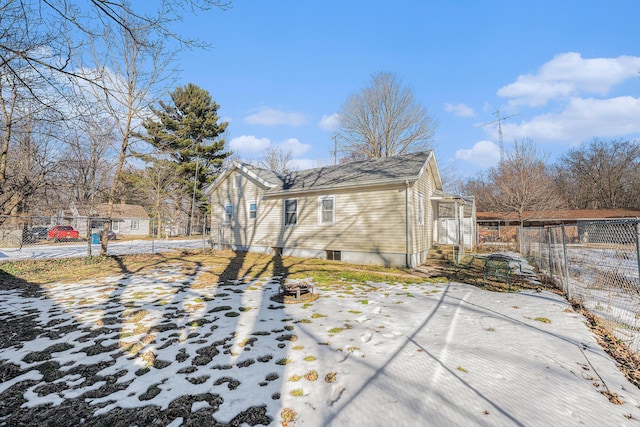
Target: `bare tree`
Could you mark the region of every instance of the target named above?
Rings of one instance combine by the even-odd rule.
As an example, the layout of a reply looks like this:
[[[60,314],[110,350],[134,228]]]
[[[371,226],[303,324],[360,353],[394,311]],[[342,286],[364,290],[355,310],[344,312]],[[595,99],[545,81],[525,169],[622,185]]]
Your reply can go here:
[[[7,0],[0,8],[0,66],[10,65],[6,71],[19,78],[23,77],[20,70],[9,64],[15,63],[24,63],[54,88],[58,88],[61,76],[87,81],[93,84],[101,84],[100,80],[79,71],[75,60],[80,59],[89,39],[108,37],[109,28],[116,27],[129,34],[135,44],[143,45],[147,43],[147,37],[139,37],[138,30],[131,25],[133,19],[141,23],[159,39],[171,39],[178,42],[181,46],[203,46],[203,43],[174,32],[171,28],[172,24],[181,20],[186,13],[195,13],[217,8],[224,10],[230,6],[230,2],[223,0],[161,0],[154,3],[153,7],[146,7],[141,2],[92,0],[88,1],[58,0]],[[25,81],[25,85],[29,87],[29,82]]]
[[[114,122],[108,118],[100,119],[86,117],[76,121],[76,127],[69,132],[63,138],[65,142],[65,151],[59,163],[65,167],[59,167],[59,174],[64,176],[68,192],[73,195],[73,200],[82,204],[88,204],[93,206],[97,203],[102,203],[106,199],[112,180],[112,171],[115,165],[109,154],[114,138]]]
[[[56,161],[51,152],[51,148],[59,121],[59,116],[51,109],[36,100],[34,94],[24,89],[23,81],[33,77],[26,72],[22,80],[7,71],[7,64],[0,64],[0,216],[26,210],[29,199],[43,187],[47,175],[50,171],[50,165]],[[34,81],[34,91],[37,86]]]
[[[350,96],[340,110],[337,137],[337,151],[346,158],[359,159],[378,158],[419,151],[431,148],[436,125],[436,123],[429,115],[426,108],[420,105],[416,100],[412,88],[403,85],[394,74],[386,72],[373,73],[369,86]]]
[[[640,167],[640,143],[622,140],[606,141],[595,139],[588,143],[573,149],[561,158],[557,174],[558,184],[574,208],[581,209],[624,208],[634,208],[639,206],[637,189],[640,185],[640,179],[638,171]]]
[[[107,200],[107,216],[101,240],[101,253],[106,253],[108,244],[107,233],[109,229],[120,179],[126,160],[131,153],[131,144],[135,137],[135,129],[141,126],[145,114],[149,112],[150,104],[158,99],[172,73],[168,68],[174,53],[166,50],[163,41],[151,38],[150,29],[146,21],[137,19],[133,16],[128,17],[123,15],[119,18],[125,25],[117,26],[109,34],[109,41],[102,46],[107,50],[106,56],[96,47],[95,62],[100,65],[98,69],[109,69],[109,72],[101,73],[101,82],[99,86],[91,86],[95,96],[100,102],[106,114],[114,120],[116,126],[117,140],[115,169]],[[106,63],[100,64],[101,57],[108,58]]]
[[[556,189],[555,181],[546,162],[547,156],[538,151],[533,141],[527,139],[521,143],[515,141],[514,151],[507,153],[504,160],[496,167],[490,169],[487,175],[486,184],[481,187],[483,192],[475,198],[485,198],[482,202],[490,210],[516,213],[521,226],[531,213],[549,210],[555,210],[565,206],[565,201]]]
[[[176,211],[176,206],[179,206],[184,194],[180,175],[174,164],[168,159],[156,158],[146,158],[147,162],[147,167],[143,170],[134,171],[128,174],[128,180],[131,187],[137,194],[145,200],[144,205],[150,207],[152,216],[156,220],[155,225],[158,235],[163,229],[165,220],[171,217]]]
[[[285,175],[295,169],[291,165],[292,151],[286,151],[276,146],[271,146],[264,150],[262,159],[259,161],[260,165],[273,171],[280,175]]]

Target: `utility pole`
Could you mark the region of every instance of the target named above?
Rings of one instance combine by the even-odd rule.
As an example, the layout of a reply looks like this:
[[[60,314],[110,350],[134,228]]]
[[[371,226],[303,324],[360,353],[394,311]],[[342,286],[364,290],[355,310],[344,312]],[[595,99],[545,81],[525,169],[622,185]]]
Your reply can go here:
[[[497,108],[496,111],[492,114],[496,115],[497,119],[483,124],[482,123],[481,127],[492,124],[497,123],[498,125],[498,131],[500,151],[500,162],[502,163],[504,160],[504,154],[503,135],[501,123],[505,120],[516,116],[519,114],[510,115],[512,116],[502,117],[500,114],[500,112]]]
[[[191,211],[189,221],[189,237],[192,237],[193,227],[194,212],[195,204],[195,198],[196,194],[198,177],[199,167],[199,160],[198,145],[196,142],[196,166],[194,178],[193,192],[192,196]]]

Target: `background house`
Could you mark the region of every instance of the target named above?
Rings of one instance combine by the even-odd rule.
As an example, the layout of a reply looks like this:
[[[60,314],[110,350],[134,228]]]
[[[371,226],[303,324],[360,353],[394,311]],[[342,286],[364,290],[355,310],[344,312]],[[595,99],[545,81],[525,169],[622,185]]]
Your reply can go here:
[[[142,206],[125,204],[114,204],[112,216],[111,228],[119,237],[140,236],[149,236],[150,228],[150,220],[149,216]],[[79,231],[81,236],[87,236],[93,233],[101,231],[107,214],[108,204],[83,205],[72,203],[70,207],[71,213],[71,224]]]
[[[269,170],[235,161],[205,192],[211,200],[213,238],[220,243],[233,249],[268,253],[341,260],[349,262],[414,267],[423,262],[438,235],[451,237],[451,233],[439,231],[439,206],[450,206],[448,219],[452,221],[445,230],[454,229],[450,244],[459,244],[464,241],[462,216],[466,202],[463,198],[444,193],[434,154],[429,151],[293,172],[282,177]],[[473,244],[474,231],[469,234],[469,244]]]
[[[576,224],[580,239],[588,239],[590,222],[607,220],[616,221],[633,218],[640,218],[640,210],[630,209],[578,209],[574,210],[567,209],[563,210],[553,210],[536,212],[526,211],[523,215],[523,227],[540,227],[564,224]],[[514,241],[516,237],[516,230],[520,224],[516,212],[477,212],[477,224],[480,241]]]

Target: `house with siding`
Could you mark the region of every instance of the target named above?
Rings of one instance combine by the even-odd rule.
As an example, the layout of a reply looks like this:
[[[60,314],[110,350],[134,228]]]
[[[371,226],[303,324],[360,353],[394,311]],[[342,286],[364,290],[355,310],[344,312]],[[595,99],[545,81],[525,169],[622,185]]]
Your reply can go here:
[[[115,232],[118,236],[126,237],[139,236],[148,236],[150,232],[150,217],[142,206],[122,203],[113,204],[110,229]],[[108,208],[108,204],[102,203],[91,205],[77,204],[72,202],[70,208],[72,221],[72,225],[79,230],[81,236],[87,236],[93,233],[100,232],[103,228],[104,220],[107,216]]]
[[[451,244],[462,244],[465,240],[464,212],[469,212],[467,199],[442,192],[442,184],[433,150],[410,154],[292,172],[281,176],[272,171],[241,162],[234,162],[204,191],[211,203],[212,237],[218,244],[238,250],[346,261],[345,262],[415,267],[425,261],[430,248],[441,239],[446,239]],[[450,224],[443,229],[440,225],[443,220],[451,220],[455,226],[451,240]],[[440,211],[449,211],[448,218],[440,218]],[[469,239],[473,238],[475,231],[471,229]],[[475,217],[468,223],[475,224]],[[445,205],[452,209],[440,209]]]

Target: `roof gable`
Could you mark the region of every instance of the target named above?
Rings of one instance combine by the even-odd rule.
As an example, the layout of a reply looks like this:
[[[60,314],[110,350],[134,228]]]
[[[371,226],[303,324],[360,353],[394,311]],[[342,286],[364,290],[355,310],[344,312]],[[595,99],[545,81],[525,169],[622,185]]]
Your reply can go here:
[[[212,184],[207,187],[204,192],[207,195],[211,194],[217,188],[235,171],[239,171],[252,179],[265,189],[269,189],[281,185],[281,178],[273,171],[237,161],[233,161],[230,166],[219,175]]]

